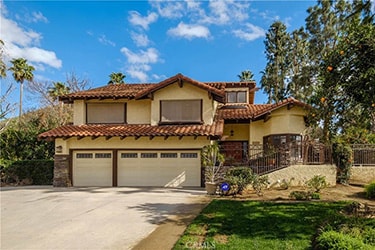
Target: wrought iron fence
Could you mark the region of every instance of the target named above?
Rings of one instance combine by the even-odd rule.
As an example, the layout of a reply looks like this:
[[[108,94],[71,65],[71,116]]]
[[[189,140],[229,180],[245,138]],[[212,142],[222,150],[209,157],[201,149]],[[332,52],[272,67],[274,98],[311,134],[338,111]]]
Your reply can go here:
[[[353,153],[353,166],[375,166],[375,144],[352,144],[351,146]]]
[[[294,142],[296,143],[285,144],[279,147],[265,147],[261,144],[251,145],[246,149],[225,148],[224,155],[237,155],[241,154],[243,157],[235,162],[233,158],[226,162],[227,165],[245,165],[251,167],[255,173],[262,174],[269,173],[273,171],[293,165],[301,164],[310,165],[318,165],[332,163],[332,154],[331,147],[317,142]],[[234,150],[241,150],[237,151]]]

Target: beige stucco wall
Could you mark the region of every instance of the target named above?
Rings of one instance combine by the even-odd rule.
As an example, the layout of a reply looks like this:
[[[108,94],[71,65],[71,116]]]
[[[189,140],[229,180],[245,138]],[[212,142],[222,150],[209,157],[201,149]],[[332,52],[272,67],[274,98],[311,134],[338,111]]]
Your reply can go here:
[[[267,121],[262,120],[251,122],[250,127],[250,143],[258,142],[263,143],[263,137],[273,134],[302,134],[305,129],[306,129],[305,125],[304,116],[306,115],[305,110],[299,107],[294,107],[288,110],[287,107],[284,107],[272,112]]]
[[[81,125],[86,123],[86,109],[84,100],[74,100],[73,109],[73,124],[76,125]]]
[[[127,102],[127,123],[130,124],[150,124],[151,122],[150,118],[151,116],[151,100],[147,99],[145,100],[132,100]]]
[[[206,90],[201,89],[189,83],[184,82],[182,89],[177,83],[169,85],[164,88],[159,90],[154,93],[154,98],[151,105],[151,125],[158,125],[160,118],[160,101],[163,100],[193,100],[202,99],[203,101],[202,114],[203,120],[205,124],[212,124],[214,115],[214,103],[213,99],[210,99],[208,94]]]
[[[375,166],[355,166],[351,168],[350,178],[349,182],[353,184],[367,184],[373,181],[375,181]]]
[[[72,138],[65,140],[59,138],[55,140],[55,147],[62,146],[62,151],[55,154],[60,155],[69,154],[69,149],[141,149],[200,149],[204,146],[210,144],[210,140],[204,136],[198,137],[196,138],[187,136],[180,139],[177,137],[170,137],[166,139],[163,137],[156,137],[151,140],[147,137],[142,137],[137,140],[133,137],[128,137],[122,140],[118,137],[114,137],[107,140],[103,137],[98,138],[93,140],[89,137],[83,138],[80,141],[76,138]]]
[[[248,141],[249,139],[249,132],[250,134],[249,128],[249,124],[225,124],[224,129],[223,136],[222,140],[241,141]],[[233,130],[233,136],[229,135],[231,134],[230,131]]]
[[[325,176],[327,183],[331,186],[336,186],[336,174],[337,170],[335,165],[294,165],[268,174],[269,181],[271,187],[278,187],[278,181],[286,180],[288,182],[293,178],[295,179],[291,181],[291,186],[303,186],[306,181],[317,175]]]

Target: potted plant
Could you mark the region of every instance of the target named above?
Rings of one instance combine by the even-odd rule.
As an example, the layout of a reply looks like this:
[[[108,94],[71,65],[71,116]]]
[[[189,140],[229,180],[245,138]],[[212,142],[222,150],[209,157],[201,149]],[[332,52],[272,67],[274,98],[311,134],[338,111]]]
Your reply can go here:
[[[215,142],[210,145],[204,146],[201,153],[202,159],[202,164],[204,168],[205,172],[205,184],[206,190],[209,195],[212,195],[216,193],[216,191],[218,183],[217,183],[220,170],[225,160],[224,154],[220,153],[220,149],[218,144],[219,143]]]

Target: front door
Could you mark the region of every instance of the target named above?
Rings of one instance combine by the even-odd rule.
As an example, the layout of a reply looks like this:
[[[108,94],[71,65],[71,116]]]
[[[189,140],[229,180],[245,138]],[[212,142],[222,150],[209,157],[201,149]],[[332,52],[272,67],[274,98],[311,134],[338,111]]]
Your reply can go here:
[[[236,165],[241,164],[247,162],[248,150],[248,142],[246,141],[225,141],[220,143],[221,151],[224,154],[225,158],[225,164],[228,165]]]

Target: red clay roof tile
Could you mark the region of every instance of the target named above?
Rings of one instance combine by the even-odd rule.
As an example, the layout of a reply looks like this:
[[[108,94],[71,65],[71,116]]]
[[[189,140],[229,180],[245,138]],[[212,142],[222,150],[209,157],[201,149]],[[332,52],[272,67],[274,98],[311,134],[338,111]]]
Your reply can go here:
[[[123,98],[132,99],[138,93],[148,88],[154,84],[147,83],[141,84],[112,84],[97,88],[73,93],[62,96],[60,96],[60,100],[66,102],[71,102],[75,99],[118,99]]]
[[[176,82],[178,82],[182,84],[183,82],[187,82],[198,87],[203,89],[213,94],[215,99],[219,101],[224,102],[225,95],[225,91],[222,85],[217,84],[217,88],[209,85],[192,79],[185,76],[181,74],[178,74],[174,76],[169,78],[142,91],[138,93],[135,97],[135,99],[140,99],[145,97],[149,94],[161,89],[167,86]]]
[[[97,137],[101,136],[118,137],[127,137],[132,136],[136,137],[147,136],[206,136],[219,137],[222,135],[224,122],[222,120],[213,123],[212,125],[172,125],[154,126],[145,124],[135,125],[122,125],[100,124],[91,125],[87,124],[83,125],[68,125],[59,127],[43,133],[39,135],[39,139],[53,139],[58,138],[81,137]]]
[[[255,82],[200,82],[187,77],[181,74],[176,75],[158,83],[150,83],[128,84],[111,84],[96,88],[77,92],[65,95],[60,97],[61,101],[72,103],[76,99],[119,99],[123,98],[128,99],[138,99],[146,97],[147,95],[165,87],[178,81],[182,81],[187,82],[205,90],[212,94],[215,99],[220,102],[224,102],[225,96],[225,88],[236,87],[248,87],[255,90]]]
[[[306,108],[310,107],[306,104],[293,98],[288,98],[278,103],[270,104],[228,104],[220,106],[217,110],[215,119],[234,120],[239,120],[256,119],[268,113],[285,106],[293,104],[294,105]]]

